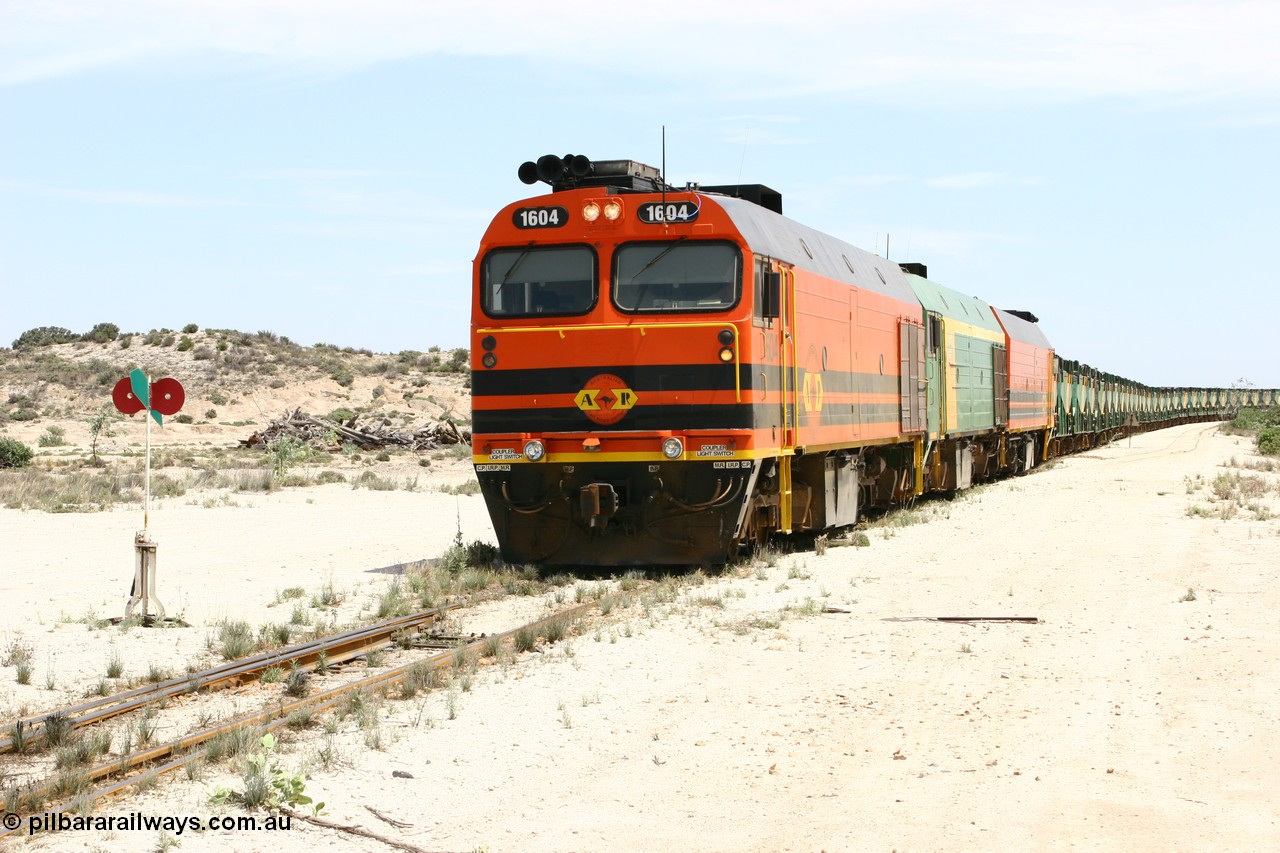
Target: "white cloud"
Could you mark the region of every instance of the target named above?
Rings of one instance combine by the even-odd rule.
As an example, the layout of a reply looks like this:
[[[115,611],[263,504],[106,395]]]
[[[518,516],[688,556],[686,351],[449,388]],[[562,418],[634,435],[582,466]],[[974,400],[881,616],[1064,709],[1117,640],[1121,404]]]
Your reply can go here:
[[[384,170],[362,169],[310,169],[283,168],[279,169],[263,170],[244,173],[243,177],[250,180],[273,181],[336,181],[369,178],[421,178],[425,176],[421,173],[403,172],[395,172]]]
[[[1280,87],[1280,64],[1274,60],[1274,46],[1280,39],[1280,6],[1264,0],[1171,3],[1146,0],[1063,2],[1044,0],[979,0],[963,5],[937,0],[772,3],[761,0],[651,0],[640,13],[634,5],[569,1],[543,8],[516,0],[491,0],[482,6],[393,0],[127,0],[106,4],[93,0],[10,0],[0,12],[0,86],[83,72],[112,63],[223,52],[329,74],[377,62],[423,55],[507,56],[597,66],[603,61],[620,71],[754,99],[769,95],[833,94],[942,105],[968,101],[1074,97],[1109,94],[1216,98],[1275,93]],[[632,35],[599,41],[600,33]]]
[[[1248,128],[1259,128],[1280,126],[1280,113],[1272,111],[1262,111],[1246,114],[1236,113],[1207,121],[1206,125],[1212,127],[1235,129]]]
[[[1020,242],[1019,238],[1007,234],[953,229],[914,228],[892,234],[895,258],[902,252],[902,259],[912,259],[907,257],[952,258],[963,256],[992,243],[1007,244]]]
[[[992,172],[970,172],[928,179],[925,183],[930,186],[949,189],[980,189],[987,188],[1008,182],[1008,176],[1002,173]]]
[[[866,188],[883,186],[895,183],[899,183],[910,180],[907,176],[887,175],[876,173],[868,175],[841,177],[836,177],[835,182],[841,185]]]
[[[42,54],[32,50],[33,56],[19,58],[17,50],[5,60],[0,60],[0,85],[18,85],[93,71],[98,68],[128,61],[136,55],[135,51],[124,49],[103,49]]]
[[[128,189],[95,189],[72,187],[60,187],[36,182],[0,180],[0,191],[108,205],[159,208],[197,208],[242,206],[242,202],[201,196]]]
[[[388,277],[403,277],[418,278],[442,275],[448,275],[456,277],[459,281],[468,279],[470,272],[470,264],[469,259],[463,262],[436,261],[415,265],[391,267],[383,269],[382,274]]]

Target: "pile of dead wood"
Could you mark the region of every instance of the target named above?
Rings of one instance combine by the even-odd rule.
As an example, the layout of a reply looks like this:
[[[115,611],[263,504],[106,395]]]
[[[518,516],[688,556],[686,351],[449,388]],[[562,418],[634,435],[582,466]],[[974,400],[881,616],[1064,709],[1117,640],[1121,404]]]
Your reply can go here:
[[[312,416],[297,409],[273,421],[264,429],[239,442],[241,446],[271,448],[287,437],[323,450],[338,451],[344,443],[353,444],[363,450],[379,449],[391,446],[404,447],[414,451],[427,450],[446,445],[469,444],[471,440],[471,430],[462,429],[447,419],[430,423],[411,430],[392,429],[388,420],[377,418],[366,419],[363,423],[358,423],[358,416],[343,422]]]

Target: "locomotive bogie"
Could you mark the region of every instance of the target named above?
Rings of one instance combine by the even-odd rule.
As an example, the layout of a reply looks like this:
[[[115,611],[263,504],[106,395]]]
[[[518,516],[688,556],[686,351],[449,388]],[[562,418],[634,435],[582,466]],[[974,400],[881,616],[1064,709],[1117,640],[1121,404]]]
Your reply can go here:
[[[748,494],[753,489],[760,465],[752,460],[725,460],[694,462],[664,460],[660,462],[611,461],[565,464],[478,464],[477,475],[505,561],[513,563],[572,565],[654,565],[670,564],[723,565],[744,525]]]

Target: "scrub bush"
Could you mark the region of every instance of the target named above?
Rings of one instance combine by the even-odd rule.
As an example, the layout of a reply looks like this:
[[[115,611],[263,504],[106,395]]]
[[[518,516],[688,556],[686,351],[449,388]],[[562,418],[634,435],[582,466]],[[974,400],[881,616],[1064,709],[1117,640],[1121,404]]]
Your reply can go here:
[[[36,347],[54,344],[73,342],[79,340],[80,336],[63,327],[46,326],[34,328],[26,331],[13,342],[13,349],[21,349],[27,347]]]
[[[83,335],[82,339],[86,341],[106,344],[113,342],[119,337],[119,329],[118,325],[111,323],[98,323],[88,332]]]
[[[1257,439],[1257,446],[1258,452],[1264,455],[1280,455],[1280,427],[1273,426],[1262,429],[1258,432]]]
[[[0,468],[8,467],[15,468],[25,467],[30,461],[33,455],[33,451],[23,443],[12,439],[0,438]]]

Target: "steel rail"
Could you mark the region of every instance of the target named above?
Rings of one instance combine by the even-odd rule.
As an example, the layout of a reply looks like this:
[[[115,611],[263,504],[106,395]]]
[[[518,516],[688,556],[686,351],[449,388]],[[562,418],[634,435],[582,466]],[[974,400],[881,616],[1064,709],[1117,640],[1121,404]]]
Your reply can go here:
[[[462,607],[462,603],[455,603],[340,632],[337,634],[313,639],[287,648],[263,652],[250,657],[228,662],[219,666],[61,709],[23,717],[8,725],[8,728],[31,726],[30,738],[41,737],[44,722],[51,716],[59,714],[69,717],[72,729],[103,721],[168,697],[206,689],[216,689],[228,682],[237,681],[283,663],[296,662],[299,667],[313,667],[323,655],[332,664],[342,663],[386,645],[397,632],[411,630],[434,621],[446,612]],[[13,750],[15,737],[11,735],[0,739],[0,754]]]
[[[166,743],[125,755],[85,771],[87,780],[91,782],[175,755],[172,760],[131,777],[124,778],[88,794],[90,802],[118,794],[130,786],[157,778],[206,755],[209,748],[200,746],[218,735],[256,724],[265,733],[287,723],[288,714],[306,707],[314,713],[330,709],[350,694],[374,687],[390,686],[401,681],[414,669],[427,663],[432,671],[452,666],[455,660],[479,653],[486,644],[506,641],[522,631],[539,630],[559,620],[580,617],[592,608],[598,606],[598,602],[588,602],[554,613],[508,631],[477,639],[467,644],[306,697],[254,712]],[[50,782],[20,793],[19,798],[36,798],[43,803],[55,795],[55,784]],[[41,814],[60,814],[70,808],[70,803],[42,808]],[[0,827],[0,839],[20,828],[20,824],[12,830]]]

